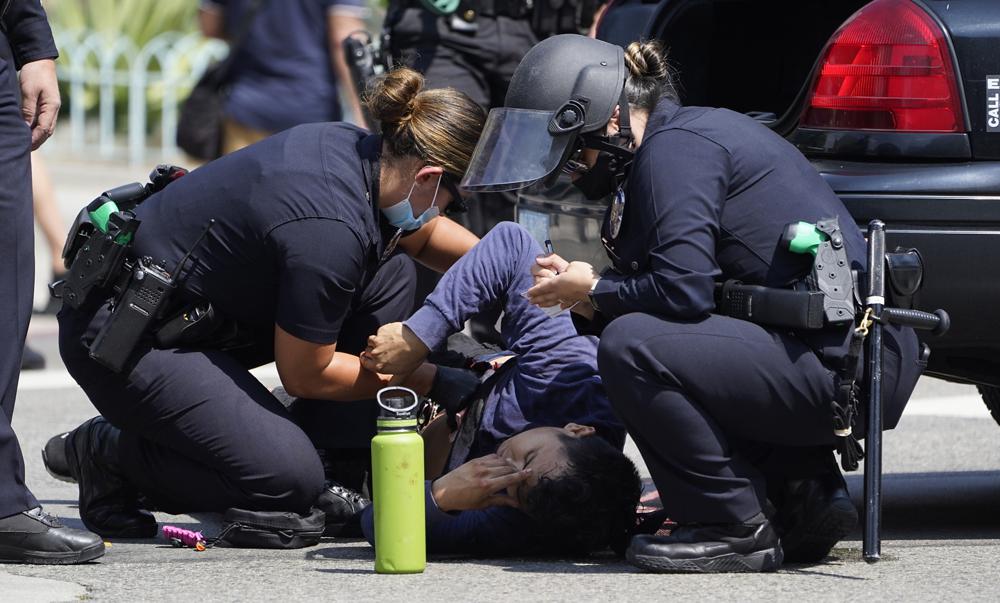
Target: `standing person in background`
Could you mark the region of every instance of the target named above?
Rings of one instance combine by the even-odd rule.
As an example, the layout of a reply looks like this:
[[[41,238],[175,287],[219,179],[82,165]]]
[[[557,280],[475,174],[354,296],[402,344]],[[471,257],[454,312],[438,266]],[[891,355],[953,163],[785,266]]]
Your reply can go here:
[[[66,234],[66,228],[60,216],[51,180],[42,160],[40,153],[31,153],[31,176],[33,205],[35,221],[42,234],[49,251],[49,258],[52,272],[51,283],[66,275],[61,259],[62,249]],[[21,362],[21,370],[37,370],[45,368],[46,359],[40,352],[26,344],[23,351]],[[48,295],[46,305],[39,313],[55,315],[60,307],[60,300]]]
[[[338,86],[344,86],[353,121],[362,127],[366,126],[356,92],[344,59],[342,41],[353,31],[364,29],[364,19],[369,12],[364,0],[261,0],[262,4],[253,16],[249,31],[240,48],[229,86],[229,94],[226,102],[222,150],[226,154],[249,145],[277,132],[304,123],[338,121],[342,119]],[[200,26],[204,35],[225,40],[236,32],[253,4],[252,0],[204,0],[199,15]]]
[[[31,154],[31,171],[32,193],[35,222],[42,234],[49,252],[49,263],[51,270],[52,282],[64,277],[66,272],[62,259],[62,250],[67,234],[67,228],[61,216],[51,178],[40,152],[36,152]],[[48,314],[56,314],[60,305],[59,300],[51,298],[43,313]]]
[[[34,275],[30,159],[30,151],[37,148],[53,133],[60,105],[54,59],[57,53],[45,14],[38,0],[0,0],[0,167],[0,251],[5,259],[0,264],[0,336],[0,454],[0,562],[64,564],[88,562],[105,554],[103,542],[94,534],[65,527],[54,517],[44,512],[25,484],[23,460],[19,444],[10,424],[14,407],[22,351],[30,317]]]

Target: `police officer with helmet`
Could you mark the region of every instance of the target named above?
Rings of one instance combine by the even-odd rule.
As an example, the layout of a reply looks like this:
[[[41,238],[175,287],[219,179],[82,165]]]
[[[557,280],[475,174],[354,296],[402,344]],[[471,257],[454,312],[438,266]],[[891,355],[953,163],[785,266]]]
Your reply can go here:
[[[105,537],[152,537],[157,530],[149,508],[170,512],[242,510],[304,514],[316,503],[327,515],[327,524],[341,523],[360,509],[357,496],[339,487],[327,507],[317,504],[324,489],[324,470],[311,435],[342,426],[321,409],[335,410],[353,401],[370,412],[355,438],[366,444],[374,431],[375,393],[392,377],[363,370],[358,355],[380,325],[406,318],[412,305],[415,281],[412,257],[442,272],[479,240],[443,215],[464,204],[456,186],[475,147],[485,112],[466,96],[452,89],[424,90],[420,74],[403,68],[388,74],[373,91],[368,106],[382,127],[379,135],[338,121],[294,127],[185,174],[141,202],[129,216],[115,213],[115,220],[141,220],[126,254],[137,267],[127,277],[127,292],[166,271],[177,284],[163,312],[145,312],[156,319],[119,368],[99,349],[133,306],[141,307],[155,292],[130,297],[107,288],[93,291],[77,308],[65,303],[59,315],[61,354],[68,370],[102,414],[45,445],[46,466],[53,474],[79,483],[81,518],[86,526]],[[466,395],[468,382],[448,380],[449,370],[426,364],[396,380],[424,395]],[[248,370],[273,361],[285,390],[315,409],[304,417],[287,409]]]
[[[513,73],[521,59],[539,40],[555,34],[584,31],[593,24],[596,12],[603,2],[599,0],[391,0],[384,24],[392,57],[396,63],[409,66],[424,74],[430,87],[453,87],[467,94],[486,109],[502,105]],[[513,200],[509,195],[481,195],[466,218],[470,229],[481,237],[499,221],[513,218]]]
[[[529,299],[540,306],[572,306],[580,327],[600,331],[599,368],[612,401],[649,466],[669,517],[679,524],[668,536],[636,535],[626,555],[633,564],[650,571],[773,571],[787,561],[819,561],[858,521],[832,449],[853,460],[859,423],[833,410],[845,408],[860,416],[866,400],[853,395],[863,367],[852,345],[855,321],[823,322],[819,329],[764,325],[720,313],[715,294],[719,283],[735,282],[785,291],[802,289],[813,266],[812,255],[792,253],[782,241],[789,223],[825,224],[846,266],[865,271],[865,241],[841,201],[795,148],[759,122],[725,109],[681,106],[661,49],[654,43],[633,43],[627,49],[577,35],[562,35],[541,42],[527,54],[514,74],[504,108],[492,110],[463,185],[472,191],[517,189],[569,173],[576,186],[593,199],[614,194],[601,231],[611,266],[600,274],[585,262],[570,262],[554,254],[539,258]],[[885,327],[885,424],[894,427],[919,375],[918,342],[911,328]]]

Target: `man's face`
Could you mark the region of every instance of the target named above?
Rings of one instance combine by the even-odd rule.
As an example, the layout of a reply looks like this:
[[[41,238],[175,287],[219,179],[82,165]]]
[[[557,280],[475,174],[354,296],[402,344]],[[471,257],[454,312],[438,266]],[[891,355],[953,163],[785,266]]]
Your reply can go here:
[[[562,437],[586,437],[594,434],[594,428],[570,423],[563,427],[540,427],[531,429],[509,438],[498,447],[497,454],[502,458],[508,459],[519,469],[532,468],[532,474],[528,480],[508,489],[508,494],[523,504],[526,496],[542,477],[556,477],[568,467],[568,456]]]

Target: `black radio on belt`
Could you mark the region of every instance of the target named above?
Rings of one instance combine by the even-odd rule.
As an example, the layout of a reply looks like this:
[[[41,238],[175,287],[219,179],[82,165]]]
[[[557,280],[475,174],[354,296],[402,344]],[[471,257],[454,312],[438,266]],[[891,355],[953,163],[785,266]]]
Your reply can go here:
[[[211,220],[192,246],[177,264],[173,274],[167,272],[162,265],[154,264],[150,257],[142,257],[131,267],[131,274],[120,294],[114,301],[112,314],[100,330],[90,346],[89,356],[113,372],[121,372],[144,336],[161,320],[168,309],[185,264],[193,252],[212,228],[215,220]]]
[[[384,33],[379,45],[375,44],[371,36],[367,31],[361,30],[350,33],[343,41],[342,45],[346,62],[359,100],[364,101],[366,92],[371,84],[378,76],[391,70],[393,66],[389,50],[388,34]],[[365,102],[360,102],[367,123],[372,125],[375,121]]]
[[[121,372],[141,338],[162,315],[176,287],[176,281],[160,266],[155,265],[148,256],[139,259],[133,271],[129,283],[115,304],[115,308],[111,316],[98,333],[90,347],[90,357],[115,372]]]

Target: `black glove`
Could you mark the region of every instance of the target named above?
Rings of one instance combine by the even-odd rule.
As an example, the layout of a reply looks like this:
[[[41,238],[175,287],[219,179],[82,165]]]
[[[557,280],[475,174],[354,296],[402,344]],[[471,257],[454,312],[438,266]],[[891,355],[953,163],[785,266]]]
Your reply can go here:
[[[428,397],[446,410],[450,417],[465,409],[474,398],[478,390],[480,383],[478,375],[470,370],[438,366],[432,386],[428,393]]]

